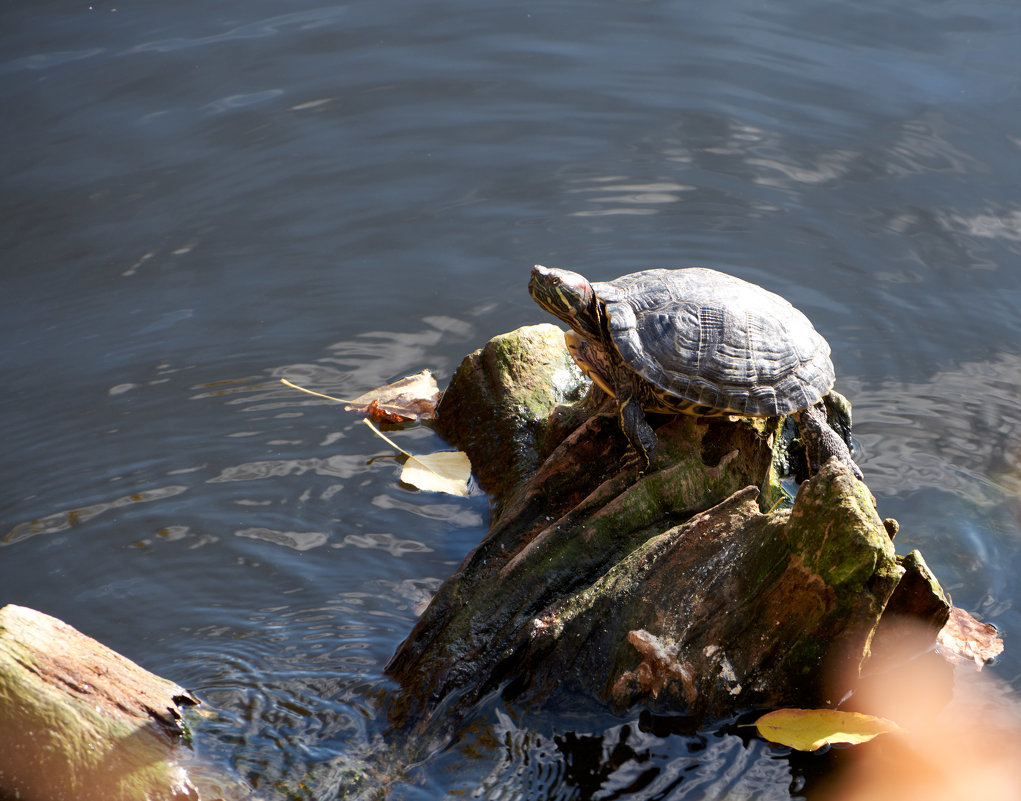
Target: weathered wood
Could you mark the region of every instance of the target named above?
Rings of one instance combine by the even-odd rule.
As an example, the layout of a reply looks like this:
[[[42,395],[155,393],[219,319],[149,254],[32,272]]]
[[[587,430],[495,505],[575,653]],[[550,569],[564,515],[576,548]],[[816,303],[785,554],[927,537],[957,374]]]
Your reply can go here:
[[[188,736],[181,709],[199,703],[186,689],[153,674],[53,617],[20,606],[6,605],[0,613],[0,796],[36,801],[140,801],[144,799],[199,799],[199,794],[179,760],[179,746]]]
[[[950,616],[951,606],[937,579],[931,572],[922,555],[917,549],[897,560],[905,572],[889,600],[874,636],[871,649],[877,663],[881,661],[889,663],[911,658],[930,648]],[[872,664],[875,670],[879,664]]]
[[[386,669],[401,685],[389,709],[397,728],[434,734],[492,691],[537,704],[566,689],[585,693],[619,709],[642,703],[699,714],[719,714],[750,705],[821,704],[838,699],[866,659],[879,620],[904,571],[896,561],[888,526],[878,517],[869,489],[834,459],[802,486],[792,507],[766,512],[780,495],[776,475],[783,421],[676,416],[652,419],[661,447],[647,474],[639,477],[615,416],[585,408],[579,426],[577,409],[555,406],[555,391],[536,389],[562,366],[566,350],[556,336],[543,331],[544,352],[511,344],[510,339],[532,335],[526,329],[504,336],[500,353],[529,355],[528,397],[543,403],[517,401],[513,385],[485,391],[500,403],[471,407],[458,381],[446,391],[444,406],[474,420],[468,438],[446,429],[476,464],[527,441],[529,457],[520,459],[501,486],[490,532],[442,587]],[[528,422],[493,427],[506,408],[529,407]],[[486,364],[492,343],[466,360],[467,365]],[[480,375],[478,368],[461,366],[466,375]]]
[[[522,328],[494,338],[484,347],[468,355],[455,373],[439,404],[437,428],[444,437],[470,453],[476,479],[498,508],[523,479],[535,471],[551,448],[549,438],[555,430],[546,424],[550,411],[558,405],[576,400],[583,394],[584,378],[563,345],[563,332],[554,325],[544,324]]]

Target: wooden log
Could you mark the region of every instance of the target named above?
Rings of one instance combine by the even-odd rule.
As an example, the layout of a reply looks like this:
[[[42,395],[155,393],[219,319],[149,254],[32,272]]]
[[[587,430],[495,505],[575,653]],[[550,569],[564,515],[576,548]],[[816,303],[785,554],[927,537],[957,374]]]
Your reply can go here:
[[[490,486],[499,486],[490,532],[444,584],[386,668],[402,688],[390,701],[394,726],[434,743],[482,698],[495,691],[536,705],[568,690],[586,694],[618,709],[644,704],[679,712],[716,715],[751,706],[820,705],[839,700],[869,655],[872,637],[904,570],[895,560],[890,523],[879,519],[868,487],[834,459],[801,487],[792,508],[770,509],[778,496],[777,464],[794,452],[782,438],[783,421],[675,416],[653,420],[661,448],[649,471],[641,477],[614,416],[591,406],[559,407],[549,386],[562,366],[567,348],[547,330],[540,339],[524,329],[503,336],[497,347],[502,354],[528,354],[513,366],[482,348],[457,371],[489,383],[484,393],[463,389],[465,381],[453,381],[441,406],[472,422],[469,429],[449,421],[443,430],[478,464],[527,441],[529,454]],[[516,384],[500,377],[525,372],[528,404],[517,398]],[[528,422],[488,424],[527,404]],[[477,369],[477,364],[503,363],[501,371]],[[508,340],[525,337],[528,347]],[[498,477],[499,464],[485,468]]]
[[[476,479],[492,500],[497,510],[523,480],[534,472],[555,444],[549,441],[558,429],[547,424],[550,412],[560,404],[576,401],[584,394],[583,377],[564,346],[563,332],[552,324],[543,324],[523,328],[494,338],[484,347],[466,356],[455,373],[439,404],[437,429],[448,441],[458,443],[473,455],[472,462]]]
[[[6,605],[0,613],[0,796],[35,801],[140,801],[144,799],[199,799],[199,793],[181,762],[179,746],[187,740],[188,732],[181,710],[199,703],[186,689],[153,674],[55,618],[21,606]]]

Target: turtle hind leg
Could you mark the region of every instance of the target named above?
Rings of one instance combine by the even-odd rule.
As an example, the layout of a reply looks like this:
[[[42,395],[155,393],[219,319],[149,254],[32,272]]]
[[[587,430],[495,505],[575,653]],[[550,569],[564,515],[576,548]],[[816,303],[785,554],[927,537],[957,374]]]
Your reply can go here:
[[[852,458],[847,444],[828,423],[823,404],[821,402],[793,414],[796,421],[808,461],[810,475],[814,475],[829,458],[834,457],[846,465],[859,480],[864,480],[860,469]]]
[[[638,475],[644,474],[655,455],[658,447],[658,440],[652,428],[649,424],[637,396],[629,393],[618,393],[618,415],[621,429],[637,453],[638,459]]]

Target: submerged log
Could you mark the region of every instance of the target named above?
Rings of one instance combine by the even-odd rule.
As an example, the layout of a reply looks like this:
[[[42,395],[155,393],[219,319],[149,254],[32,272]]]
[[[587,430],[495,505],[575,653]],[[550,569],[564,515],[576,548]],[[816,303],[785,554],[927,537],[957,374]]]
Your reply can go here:
[[[144,801],[198,801],[200,794],[186,769],[181,747],[189,738],[182,711],[199,703],[186,689],[153,674],[53,617],[20,606],[6,605],[0,613],[0,796],[36,801]]]
[[[552,387],[568,356],[561,340],[545,327],[507,334],[468,357],[445,396],[440,410],[459,410],[443,429],[493,480],[482,484],[495,493],[491,531],[444,584],[386,668],[400,685],[389,710],[396,727],[412,731],[455,723],[474,703],[493,692],[538,705],[560,692],[579,691],[621,711],[638,703],[695,715],[719,715],[750,706],[817,705],[838,701],[869,656],[872,636],[905,570],[896,559],[891,537],[895,524],[879,519],[869,489],[834,459],[799,488],[793,506],[772,509],[781,492],[776,467],[794,451],[782,440],[783,421],[675,416],[658,419],[659,453],[646,474],[640,477],[614,415],[582,404],[568,408],[556,402],[572,392]],[[490,426],[509,409],[529,408],[518,424]],[[926,607],[936,637],[940,612]],[[491,384],[481,391],[460,377]],[[525,456],[505,458],[524,442]],[[501,374],[478,366],[502,364]],[[906,598],[897,614],[911,613]]]

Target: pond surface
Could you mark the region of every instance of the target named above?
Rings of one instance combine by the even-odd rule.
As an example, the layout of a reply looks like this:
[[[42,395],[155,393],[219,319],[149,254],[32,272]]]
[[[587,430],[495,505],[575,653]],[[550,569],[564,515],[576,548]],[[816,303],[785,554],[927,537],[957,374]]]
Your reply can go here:
[[[306,773],[355,755],[385,727],[375,701],[389,686],[381,668],[414,623],[416,610],[486,531],[488,500],[418,493],[400,484],[392,451],[339,406],[283,388],[281,377],[343,398],[426,367],[444,384],[463,356],[497,333],[549,319],[526,294],[532,263],[571,267],[599,280],[648,266],[714,266],[766,286],[803,309],[833,346],[839,389],[853,401],[860,463],[883,515],[900,519],[899,553],[919,547],[956,602],[1002,629],[1008,650],[991,672],[1007,694],[1021,690],[1021,503],[1021,84],[1021,8],[1014,2],[581,3],[363,2],[72,3],[37,0],[0,8],[0,298],[3,449],[0,468],[0,599],[53,614],[224,710],[217,735],[199,745],[269,797],[286,797]],[[624,720],[578,706],[530,720],[495,704],[450,748],[417,767],[391,798],[755,798],[810,797],[823,761],[795,759],[734,727],[694,731],[644,713]],[[395,434],[408,451],[444,447],[427,428]],[[330,799],[336,790],[325,777],[312,795]]]

